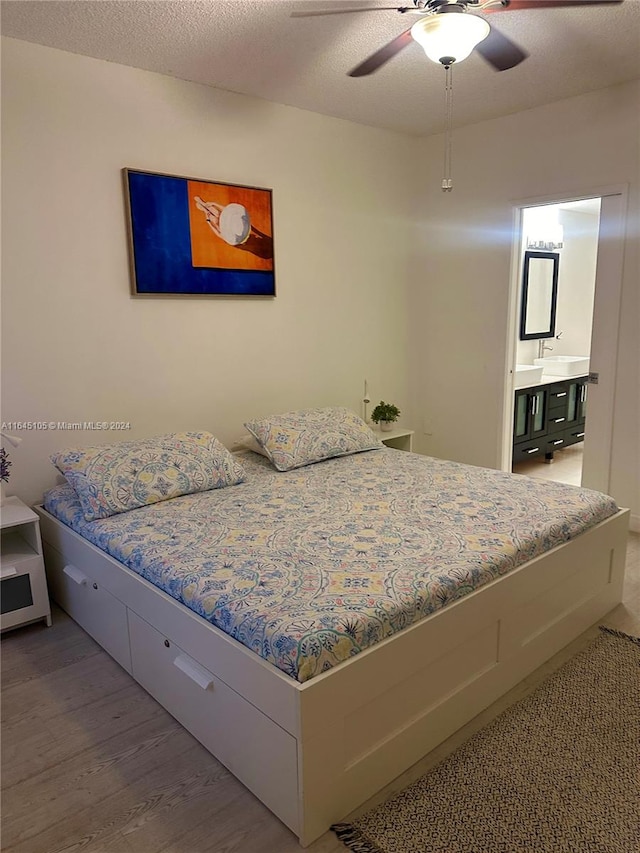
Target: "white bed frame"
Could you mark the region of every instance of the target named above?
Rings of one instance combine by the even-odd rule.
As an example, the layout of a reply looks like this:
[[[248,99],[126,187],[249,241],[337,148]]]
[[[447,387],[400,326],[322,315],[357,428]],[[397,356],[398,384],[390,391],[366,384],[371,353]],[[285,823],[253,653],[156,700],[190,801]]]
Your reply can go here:
[[[38,507],[49,583],[54,600],[189,731],[295,833],[305,847],[435,747],[609,611],[621,601],[629,514],[625,509],[595,527],[304,684],[301,685],[131,571]]]

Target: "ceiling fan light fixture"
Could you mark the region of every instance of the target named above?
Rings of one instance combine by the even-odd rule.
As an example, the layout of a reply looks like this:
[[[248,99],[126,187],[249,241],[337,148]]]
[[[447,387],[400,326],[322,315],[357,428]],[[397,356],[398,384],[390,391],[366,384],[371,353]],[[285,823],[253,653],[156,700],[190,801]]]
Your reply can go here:
[[[468,57],[477,44],[487,37],[490,31],[490,26],[483,18],[461,12],[454,14],[438,14],[420,19],[411,29],[411,35],[423,48],[428,58],[439,64],[449,65],[454,62],[458,63]]]

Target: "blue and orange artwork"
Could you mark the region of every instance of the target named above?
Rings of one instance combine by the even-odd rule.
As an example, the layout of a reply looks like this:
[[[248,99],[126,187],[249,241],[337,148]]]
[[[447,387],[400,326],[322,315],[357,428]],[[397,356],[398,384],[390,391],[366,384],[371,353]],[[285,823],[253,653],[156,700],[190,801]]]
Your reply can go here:
[[[133,291],[135,295],[186,295],[275,296],[275,282],[271,190],[205,181],[125,169],[125,181],[130,217],[130,239],[133,273]]]

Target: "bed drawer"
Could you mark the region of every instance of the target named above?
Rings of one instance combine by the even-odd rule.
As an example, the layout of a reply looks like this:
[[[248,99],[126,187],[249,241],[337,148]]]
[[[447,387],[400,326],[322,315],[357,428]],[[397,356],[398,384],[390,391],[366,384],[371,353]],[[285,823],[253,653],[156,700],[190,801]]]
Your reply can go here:
[[[142,686],[294,832],[298,831],[297,743],[295,739],[173,642],[130,610],[129,625],[133,676]]]
[[[52,598],[127,671],[131,673],[127,612],[125,605],[116,598],[94,579],[90,569],[67,563],[56,549],[44,543],[45,566]]]

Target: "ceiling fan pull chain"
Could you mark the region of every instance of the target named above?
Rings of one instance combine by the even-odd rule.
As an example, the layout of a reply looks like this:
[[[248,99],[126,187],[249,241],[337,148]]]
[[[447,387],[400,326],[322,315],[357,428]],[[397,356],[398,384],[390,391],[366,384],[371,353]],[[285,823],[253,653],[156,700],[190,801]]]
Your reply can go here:
[[[453,112],[453,92],[452,65],[445,65],[445,141],[444,164],[444,173],[442,181],[442,192],[451,192],[453,184],[451,175],[452,167],[452,134]]]

